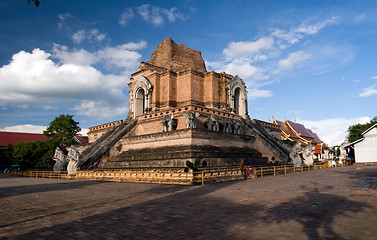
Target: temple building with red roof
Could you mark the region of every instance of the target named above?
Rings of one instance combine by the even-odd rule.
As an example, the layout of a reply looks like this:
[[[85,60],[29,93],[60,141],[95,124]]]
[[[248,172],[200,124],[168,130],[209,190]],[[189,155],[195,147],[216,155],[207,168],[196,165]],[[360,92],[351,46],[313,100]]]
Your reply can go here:
[[[43,141],[48,140],[48,137],[42,134],[33,133],[29,133],[9,132],[0,132],[0,147],[6,147],[11,145],[15,145],[21,142],[31,142],[39,140],[39,141]],[[87,137],[80,136],[76,136],[76,140],[79,144],[83,145],[89,142]]]

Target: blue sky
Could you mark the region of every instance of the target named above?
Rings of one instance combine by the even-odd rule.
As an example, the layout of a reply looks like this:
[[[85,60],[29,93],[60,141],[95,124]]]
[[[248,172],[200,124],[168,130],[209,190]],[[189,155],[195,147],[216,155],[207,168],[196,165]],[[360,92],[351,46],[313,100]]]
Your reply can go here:
[[[24,0],[1,0],[0,8],[0,131],[41,132],[58,114],[72,114],[83,130],[99,124],[126,118],[128,111],[128,84],[131,73],[135,71],[141,61],[148,61],[152,53],[164,38],[170,37],[176,42],[201,51],[208,70],[222,71],[242,77],[248,86],[249,117],[269,121],[274,117],[278,120],[296,120],[315,132],[330,145],[341,144],[349,125],[368,121],[377,115],[377,7],[377,1],[186,1],[70,1],[42,0],[38,8]]]

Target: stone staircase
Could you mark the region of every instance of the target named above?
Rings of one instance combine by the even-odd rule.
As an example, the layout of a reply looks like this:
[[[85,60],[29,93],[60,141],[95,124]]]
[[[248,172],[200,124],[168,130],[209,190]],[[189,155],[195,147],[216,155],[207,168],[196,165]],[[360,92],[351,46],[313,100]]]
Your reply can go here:
[[[123,123],[119,123],[110,129],[86,149],[82,153],[80,156],[80,160],[78,165],[81,170],[92,169],[96,167],[104,154],[109,151],[109,149],[127,133],[137,124],[137,118],[131,122],[127,124]]]
[[[290,152],[290,147],[281,140],[273,136],[267,131],[265,127],[260,124],[256,121],[252,120],[253,121],[247,121],[247,125],[248,125],[251,132],[252,133],[257,137],[272,151],[276,154],[282,159],[283,163],[288,163],[290,160],[289,154]]]

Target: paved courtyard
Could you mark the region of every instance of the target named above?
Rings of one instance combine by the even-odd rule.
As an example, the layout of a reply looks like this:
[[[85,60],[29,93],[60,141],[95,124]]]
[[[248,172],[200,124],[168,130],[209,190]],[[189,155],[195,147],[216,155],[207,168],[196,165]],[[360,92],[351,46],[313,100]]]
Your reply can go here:
[[[349,166],[285,175],[264,177],[254,180],[239,181],[198,186],[185,186],[76,180],[41,179],[8,177],[0,177],[0,239],[168,239],[324,239],[377,239],[377,167]]]

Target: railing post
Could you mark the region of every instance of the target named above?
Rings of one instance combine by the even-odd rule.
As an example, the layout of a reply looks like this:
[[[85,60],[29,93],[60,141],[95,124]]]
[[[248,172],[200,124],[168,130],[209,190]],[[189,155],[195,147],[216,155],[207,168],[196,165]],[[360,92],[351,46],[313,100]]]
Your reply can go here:
[[[301,172],[305,171],[304,170],[303,164],[301,164]]]
[[[261,177],[263,177],[263,167],[261,167]]]
[[[286,167],[287,166],[284,166],[285,176],[287,174]]]
[[[275,166],[273,167],[274,171],[274,177],[276,174],[276,167]]]
[[[296,168],[294,164],[293,169],[294,167],[294,174],[296,172]]]
[[[204,172],[202,170],[202,185],[204,185]]]
[[[308,165],[308,171],[310,171],[310,165]]]

